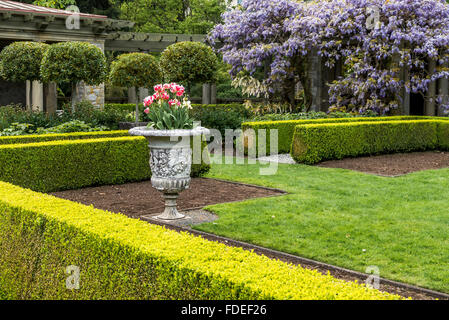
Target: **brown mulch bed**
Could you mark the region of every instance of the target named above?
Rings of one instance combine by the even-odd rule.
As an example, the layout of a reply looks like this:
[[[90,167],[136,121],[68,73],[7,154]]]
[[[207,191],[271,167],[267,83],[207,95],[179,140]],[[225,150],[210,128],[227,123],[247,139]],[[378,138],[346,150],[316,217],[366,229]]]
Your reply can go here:
[[[99,209],[122,213],[132,218],[139,218],[142,216],[164,212],[164,200],[161,193],[154,189],[151,185],[151,180],[142,182],[108,186],[92,187],[76,190],[65,191],[52,193],[54,196],[88,205],[94,205],[94,207]],[[182,192],[178,200],[178,211],[184,211],[202,208],[209,205],[221,203],[240,201],[248,199],[282,195],[284,193],[277,190],[227,182],[213,179],[198,178],[192,180],[190,188]]]
[[[430,152],[422,152],[381,155],[377,156],[354,158],[348,158],[340,160],[328,161],[318,164],[319,167],[336,168],[348,169],[367,173],[385,176],[399,176],[419,171],[435,169],[448,168],[449,166],[449,152],[428,151]]]

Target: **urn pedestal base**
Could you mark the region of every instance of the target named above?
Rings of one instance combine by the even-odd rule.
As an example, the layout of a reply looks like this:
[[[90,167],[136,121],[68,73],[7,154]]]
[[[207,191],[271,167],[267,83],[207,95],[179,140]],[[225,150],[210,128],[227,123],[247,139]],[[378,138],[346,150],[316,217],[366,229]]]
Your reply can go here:
[[[165,211],[160,215],[155,217],[158,219],[161,220],[176,220],[185,218],[185,215],[180,214],[177,209],[177,198],[179,197],[179,193],[164,193],[163,196],[165,199]]]

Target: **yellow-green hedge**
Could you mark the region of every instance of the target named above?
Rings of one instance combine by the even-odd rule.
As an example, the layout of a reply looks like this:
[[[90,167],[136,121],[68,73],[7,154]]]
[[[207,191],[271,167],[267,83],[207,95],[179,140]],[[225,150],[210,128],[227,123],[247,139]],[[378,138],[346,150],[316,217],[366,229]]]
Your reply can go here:
[[[122,183],[149,179],[151,175],[149,164],[149,152],[147,139],[140,137],[120,137],[118,138],[109,138],[74,140],[55,141],[36,143],[0,145],[0,180],[8,182],[37,191],[46,192],[74,189],[91,186]],[[192,164],[192,177],[198,177],[210,170],[210,165],[202,161],[202,164]]]
[[[408,116],[395,116],[391,117],[366,117],[344,118],[315,119],[309,120],[296,120],[274,121],[247,122],[242,124],[242,130],[245,131],[249,129],[254,129],[257,138],[258,130],[265,129],[267,138],[266,145],[267,154],[270,149],[270,130],[277,129],[278,131],[278,153],[290,153],[291,151],[292,142],[296,126],[300,125],[311,124],[338,123],[363,122],[395,121],[406,120],[408,121],[413,120],[449,120],[449,117],[440,117]],[[257,149],[257,139],[248,139],[244,143],[245,151]]]
[[[440,149],[448,145],[448,122],[435,120],[414,120],[410,121],[354,122],[346,123],[300,125],[296,127],[292,147],[291,155],[298,163],[314,164],[326,160],[341,159],[345,157],[352,157],[385,153],[408,152]]]
[[[230,247],[184,233],[179,233],[138,220],[27,190],[0,181],[0,290],[4,297],[12,299],[249,299],[395,299],[399,297],[333,278],[329,275],[322,275],[317,272],[270,259],[239,248]],[[80,268],[80,290],[66,290],[66,268],[72,265]]]
[[[93,139],[102,138],[107,138],[122,137],[129,136],[128,131],[124,130],[119,130],[115,131],[89,132],[78,132],[74,133],[54,134],[32,135],[10,136],[4,136],[0,137],[0,145],[9,144],[16,144],[35,143],[52,141],[67,140]]]

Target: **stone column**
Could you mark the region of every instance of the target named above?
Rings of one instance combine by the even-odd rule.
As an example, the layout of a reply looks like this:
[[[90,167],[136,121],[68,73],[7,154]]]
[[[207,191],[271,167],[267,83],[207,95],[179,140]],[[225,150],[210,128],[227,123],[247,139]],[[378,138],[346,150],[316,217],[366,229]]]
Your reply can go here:
[[[95,106],[99,108],[103,108],[105,100],[104,84],[96,85],[87,85],[82,82],[77,85],[78,89],[80,101],[83,100],[87,100],[91,102]],[[98,43],[91,43],[99,47],[104,53],[104,42],[100,42]]]
[[[318,55],[317,50],[312,50],[308,56],[308,76],[310,77],[312,100],[311,111],[317,111],[315,112],[323,111],[327,111],[329,107],[329,100],[328,91],[329,89],[327,83],[334,79],[334,74],[339,71],[334,70],[336,69],[331,69],[325,66],[320,56]]]
[[[132,88],[128,88],[128,103],[133,104],[135,104],[137,101],[137,99],[135,87],[130,87]]]
[[[44,87],[42,83],[37,81],[33,81],[32,84],[31,106],[31,107],[33,111],[38,111],[42,112],[44,107]]]
[[[32,105],[30,93],[31,85],[31,83],[28,79],[26,82],[26,108],[27,110],[31,110],[31,105]]]
[[[401,113],[404,115],[410,115],[410,93],[408,93],[404,85],[401,96],[403,100],[402,99],[402,103],[400,107],[401,109]],[[409,72],[407,68],[405,67],[401,67],[400,75],[400,79],[405,82],[409,82],[410,80]]]
[[[52,82],[50,82],[44,86],[45,104],[45,112],[48,114],[52,114],[56,113],[57,107],[57,87],[56,83]]]
[[[207,104],[211,104],[211,85],[209,84],[203,84],[202,93],[202,104],[207,105]]]
[[[216,84],[211,84],[211,104],[217,104],[217,89]]]
[[[104,107],[105,96],[104,93],[104,84],[99,84],[101,85],[92,85],[94,86],[89,85],[85,85],[84,91],[84,95],[83,99],[86,100],[90,101],[93,105],[101,109],[102,108]]]
[[[139,88],[139,103],[142,103],[145,98],[149,96],[149,89],[147,88]]]

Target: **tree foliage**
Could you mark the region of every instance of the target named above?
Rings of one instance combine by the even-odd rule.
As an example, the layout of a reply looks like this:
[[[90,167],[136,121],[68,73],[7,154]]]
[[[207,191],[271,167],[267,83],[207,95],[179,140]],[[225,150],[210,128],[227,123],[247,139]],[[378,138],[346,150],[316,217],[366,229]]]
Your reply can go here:
[[[40,70],[41,62],[45,53],[49,46],[46,44],[38,42],[14,42],[3,49],[0,55],[0,74],[5,80],[13,82],[23,82],[27,80],[33,81],[36,80],[41,80]]]
[[[35,5],[52,8],[61,9],[65,9],[69,6],[72,5],[76,5],[76,1],[74,0],[36,0],[32,3]]]
[[[110,82],[113,86],[124,87],[128,88],[133,87],[137,88],[142,87],[149,88],[162,81],[162,73],[160,67],[156,58],[148,54],[142,53],[129,53],[120,55],[116,60],[112,62],[109,77]]]
[[[106,59],[104,54],[100,48],[92,44],[84,42],[63,42],[51,45],[44,55],[41,67],[41,72],[42,78],[46,81],[52,81],[58,83],[77,83],[82,81],[89,85],[97,85],[103,82],[106,77]]]
[[[188,84],[197,83],[205,83],[213,81],[218,67],[218,61],[217,57],[211,48],[203,43],[195,42],[180,42],[171,45],[165,49],[160,58],[160,64],[167,82],[176,82]]]
[[[121,6],[121,18],[136,22],[136,31],[143,32],[170,33],[194,33],[203,34],[208,32],[217,23],[221,21],[221,14],[225,11],[226,5],[226,0],[135,0],[133,1],[125,1]]]

